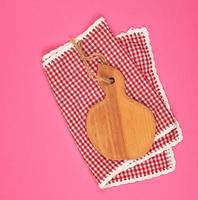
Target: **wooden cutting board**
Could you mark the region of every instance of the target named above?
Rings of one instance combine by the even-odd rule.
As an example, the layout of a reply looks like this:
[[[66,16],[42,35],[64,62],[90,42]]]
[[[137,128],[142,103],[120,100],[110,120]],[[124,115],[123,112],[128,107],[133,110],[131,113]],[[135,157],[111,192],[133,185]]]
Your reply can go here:
[[[110,65],[99,64],[98,69],[97,75],[100,76],[109,78],[110,76],[113,81],[112,85],[104,82],[99,82],[99,83],[105,94],[105,98],[100,102],[94,105],[89,111],[87,117],[86,123],[87,133],[90,140],[94,147],[105,157],[109,159],[114,160],[136,159],[144,155],[148,152],[152,145],[154,138],[156,130],[155,125],[155,120],[153,115],[151,111],[144,105],[130,98],[126,95],[125,90],[124,78],[120,71],[115,68],[108,66]]]

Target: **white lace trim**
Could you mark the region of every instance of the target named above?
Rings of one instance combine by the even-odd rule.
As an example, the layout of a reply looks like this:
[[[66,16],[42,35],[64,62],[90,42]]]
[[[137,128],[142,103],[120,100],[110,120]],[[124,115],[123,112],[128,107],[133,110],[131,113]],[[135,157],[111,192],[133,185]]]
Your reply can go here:
[[[167,150],[171,152],[171,156],[174,160],[174,156],[171,148],[183,140],[183,137],[181,129],[178,122],[176,120],[176,125],[174,124],[171,125],[164,130],[155,137],[155,140],[160,139],[158,138],[162,137],[175,128],[176,128],[178,132],[178,136],[174,141],[169,144],[168,144],[163,148],[156,152],[151,153],[150,155],[146,155],[143,159],[139,159],[138,161],[127,161],[123,164],[125,165],[120,166],[110,174],[107,177],[99,186],[102,188],[110,187],[128,183],[132,183],[138,181],[149,179],[168,173],[174,170],[174,168],[172,168],[165,170],[165,171],[135,179],[118,182],[112,184],[108,184],[108,183],[111,179],[122,171],[126,170],[148,159],[165,150]],[[155,65],[154,58],[149,38],[149,34],[146,28],[145,27],[141,28],[133,28],[129,29],[129,31],[125,33],[121,33],[115,37],[123,37],[130,34],[139,33],[143,32],[148,46],[152,61],[152,69],[154,73],[156,80],[157,80],[158,88],[166,105],[169,110],[171,110],[170,107],[169,103],[162,85],[159,79]],[[174,165],[175,165],[175,160],[173,161]]]
[[[98,186],[102,189],[109,188],[114,186],[118,186],[123,184],[132,183],[139,181],[147,180],[153,178],[163,175],[167,174],[175,170],[176,163],[175,160],[174,155],[172,149],[168,149],[166,152],[169,164],[170,165],[169,168],[159,172],[156,172],[153,174],[141,177],[134,178],[128,179],[130,180],[125,180],[113,183],[109,183],[108,185],[108,183],[105,185],[100,185]],[[125,170],[127,169],[122,169]]]
[[[73,44],[70,42],[68,42],[63,45],[53,50],[46,54],[42,57],[43,65],[45,68],[47,64],[48,64],[53,60],[57,58],[63,54],[63,53],[67,51],[73,47]],[[93,31],[92,30],[98,27],[98,25],[102,23],[103,22],[105,22],[105,19],[102,17],[99,18],[99,19],[94,22],[90,27],[89,25],[89,28],[81,34],[74,39],[77,41],[81,40],[85,38],[86,38],[89,33]]]
[[[153,71],[157,82],[158,88],[159,89],[165,103],[168,109],[170,110],[170,105],[168,101],[167,97],[164,90],[159,78],[156,68],[155,61],[154,62],[154,57],[150,41],[149,37],[149,33],[146,27],[141,27],[143,28],[131,28],[125,33],[121,33],[116,37],[124,37],[124,36],[136,33],[144,33],[145,38],[146,42],[149,52],[150,56],[151,56],[152,68]]]
[[[154,139],[154,141],[156,141],[160,138],[165,136],[166,134],[170,132],[176,128],[177,128],[177,124],[172,124],[170,125],[161,131],[157,134],[156,135]]]
[[[168,149],[171,147],[175,145],[180,141],[182,140],[182,135],[180,134],[178,138],[174,141],[158,151],[149,154],[140,159],[136,160],[125,161],[122,165],[119,166],[108,175],[106,177],[100,184],[100,188],[104,188],[122,184],[126,183],[130,183],[141,180],[148,179],[167,173],[171,171],[172,170],[168,169],[162,172],[139,178],[120,182],[108,185],[108,182],[115,176],[124,170],[125,170],[134,166],[148,159],[165,150],[170,152],[170,161],[172,157],[172,163],[174,161],[174,157],[171,149]],[[52,61],[56,59],[62,55],[65,52],[72,48],[74,46],[69,42],[67,42],[67,43],[61,46],[56,49],[51,51],[45,55],[44,55],[42,59],[44,68],[48,67],[47,65]],[[86,37],[93,29],[97,28],[100,23],[105,22],[105,19],[102,17],[95,22],[84,32],[76,38],[77,41],[86,38]],[[140,29],[131,29],[126,33],[122,33],[117,37],[121,37],[127,34],[131,34],[133,32],[138,32],[143,30],[146,35],[147,40],[149,49],[151,56],[153,55],[152,52],[148,36],[148,33],[145,27]],[[162,131],[157,135],[158,139],[177,127],[177,129],[181,134],[181,130],[178,126],[177,124],[173,124],[168,127]],[[166,101],[168,105],[169,105],[164,91],[160,82],[159,83],[160,91],[163,97]],[[154,67],[154,60],[152,56],[153,62],[153,70],[155,74],[157,80],[159,79],[155,68]],[[166,107],[170,108],[170,105]]]
[[[158,150],[151,153],[146,154],[145,156],[136,160],[126,160],[123,164],[119,166],[107,175],[106,177],[99,185],[100,188],[105,188],[108,183],[110,180],[121,172],[126,170],[151,158],[164,151],[170,150],[172,151],[171,147],[175,146],[176,145],[180,142],[181,142],[183,138],[181,134],[180,136],[178,133],[178,137],[173,141],[165,145],[165,146]]]
[[[127,32],[122,32],[115,37],[117,37],[122,38],[120,37],[125,37],[127,35],[133,35],[135,33],[143,33],[145,37],[145,39],[149,52],[149,53],[151,57],[152,66],[152,70],[154,74],[155,78],[157,82],[158,89],[160,92],[164,102],[165,102],[166,107],[171,111],[171,108],[166,95],[163,87],[160,81],[157,71],[154,59],[154,57],[150,41],[149,37],[149,33],[146,27],[136,28],[131,27]],[[176,125],[178,133],[183,140],[183,138],[182,131],[179,124],[177,120],[175,118],[176,124]],[[155,140],[156,140],[165,135],[167,133],[164,129],[163,133],[156,135]],[[171,126],[175,126],[173,125],[172,124],[169,128],[171,129]],[[168,132],[168,129],[167,130]]]

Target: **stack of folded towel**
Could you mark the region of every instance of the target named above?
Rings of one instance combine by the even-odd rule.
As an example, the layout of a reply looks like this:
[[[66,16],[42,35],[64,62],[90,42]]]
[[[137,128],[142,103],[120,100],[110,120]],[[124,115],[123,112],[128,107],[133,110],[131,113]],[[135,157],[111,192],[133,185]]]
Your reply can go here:
[[[145,180],[165,174],[169,173],[175,169],[175,161],[172,147],[179,143],[182,139],[182,134],[178,123],[172,113],[166,96],[156,71],[153,55],[148,32],[146,28],[130,28],[127,33],[122,33],[116,36],[113,34],[104,18],[100,18],[95,22],[83,33],[76,38],[76,41],[82,41],[84,50],[88,55],[94,52],[100,52],[108,59],[108,63],[112,66],[116,66],[121,72],[125,79],[126,94],[130,97],[144,104],[152,110],[156,120],[156,134],[154,142],[149,152],[141,158],[134,160],[126,160],[112,161],[99,154],[90,142],[87,136],[85,124],[87,113],[92,106],[104,98],[104,94],[97,81],[90,79],[80,58],[79,51],[69,42],[43,56],[43,66],[57,102],[68,124],[71,133],[81,154],[98,183],[100,188],[105,188],[127,183]],[[89,67],[96,74],[98,61],[92,61]]]

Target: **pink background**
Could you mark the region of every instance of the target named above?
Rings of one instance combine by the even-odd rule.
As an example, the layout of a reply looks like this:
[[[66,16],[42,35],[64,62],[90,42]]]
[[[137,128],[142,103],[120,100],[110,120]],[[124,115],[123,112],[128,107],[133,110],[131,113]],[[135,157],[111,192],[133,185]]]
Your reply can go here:
[[[33,200],[102,199],[159,199],[163,200],[172,199],[198,199],[198,155],[198,128],[197,124],[198,80],[197,54],[198,50],[198,4],[196,0],[167,0],[163,1],[157,0],[153,1],[139,0],[106,0],[94,1],[89,0],[83,1],[73,0],[69,1],[63,0],[12,0],[2,0],[0,7],[0,41],[1,58],[0,71],[0,180],[0,200]],[[168,175],[142,182],[126,185],[105,190],[100,190],[80,155],[67,128],[66,124],[59,110],[42,69],[41,60],[42,55],[50,50],[67,41],[71,36],[75,36],[80,33],[101,15],[105,17],[115,33],[126,30],[131,26],[148,26],[158,71],[161,79],[171,103],[172,108],[182,127],[185,140],[174,149],[177,162],[176,171]]]

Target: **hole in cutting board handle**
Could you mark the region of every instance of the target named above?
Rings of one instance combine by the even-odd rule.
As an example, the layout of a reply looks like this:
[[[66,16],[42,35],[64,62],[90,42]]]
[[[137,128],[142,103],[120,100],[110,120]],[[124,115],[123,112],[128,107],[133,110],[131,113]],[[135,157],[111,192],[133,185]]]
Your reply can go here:
[[[109,77],[109,80],[111,80],[111,83],[109,84],[114,84],[115,82],[115,81],[114,77]]]

